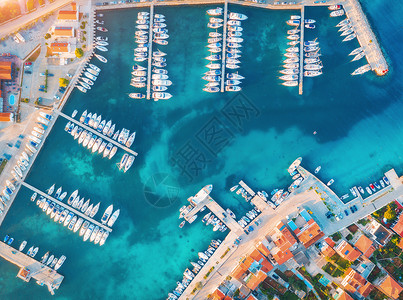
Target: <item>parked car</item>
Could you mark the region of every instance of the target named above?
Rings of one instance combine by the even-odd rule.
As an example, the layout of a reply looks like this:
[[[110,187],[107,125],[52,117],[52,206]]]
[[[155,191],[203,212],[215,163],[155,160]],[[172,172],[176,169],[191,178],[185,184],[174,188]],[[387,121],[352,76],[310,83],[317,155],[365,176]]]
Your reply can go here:
[[[32,65],[32,62],[28,62],[30,61],[24,63],[26,64],[24,65],[28,66]]]
[[[57,95],[54,96],[55,99],[60,100],[60,97]]]
[[[39,88],[39,91],[44,92],[44,89],[43,88]]]
[[[42,73],[38,74],[41,76],[45,76],[45,73],[44,72]]]
[[[28,74],[32,74],[32,71],[27,70],[23,73]]]
[[[353,208],[354,207],[350,207],[351,214],[352,213],[354,213],[355,212]]]
[[[353,207],[354,211],[358,211],[358,207],[357,209],[356,205],[351,206]]]
[[[344,212],[347,217],[349,214],[347,208]]]
[[[45,88],[45,86],[44,85],[40,85],[40,88]]]
[[[338,216],[340,219],[343,219],[343,214],[341,213],[339,213]]]
[[[55,74],[49,73],[48,72],[48,77],[53,77],[54,75]]]

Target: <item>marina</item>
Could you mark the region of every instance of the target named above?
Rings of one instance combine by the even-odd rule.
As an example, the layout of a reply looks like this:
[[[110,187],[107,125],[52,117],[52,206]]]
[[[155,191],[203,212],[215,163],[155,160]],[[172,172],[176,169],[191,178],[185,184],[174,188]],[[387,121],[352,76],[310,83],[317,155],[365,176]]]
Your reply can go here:
[[[0,242],[0,256],[20,268],[17,277],[27,282],[32,278],[36,281],[38,285],[46,285],[50,293],[54,296],[54,290],[59,288],[64,278],[64,276],[58,273],[54,270],[29,256],[6,244],[7,243]]]
[[[58,110],[54,111],[59,115],[81,127],[94,134],[97,135],[103,139],[116,146],[133,155],[137,157],[138,153],[121,144],[114,140],[109,137],[106,136],[99,132],[95,129],[88,126],[65,114]]]
[[[53,197],[49,196],[48,194],[43,192],[29,184],[25,182],[21,182],[21,186],[22,185],[36,193],[52,201],[62,207],[72,212],[78,216],[91,223],[94,224],[99,227],[108,232],[112,232],[112,229],[97,221],[91,218],[85,214],[74,208]]]
[[[302,6],[301,9],[301,14],[300,37],[301,35],[300,42],[300,55],[299,60],[300,58],[299,65],[299,95],[302,95],[303,93],[303,89],[304,61],[303,48],[304,50],[304,33],[305,27],[303,23],[305,19],[305,6]]]

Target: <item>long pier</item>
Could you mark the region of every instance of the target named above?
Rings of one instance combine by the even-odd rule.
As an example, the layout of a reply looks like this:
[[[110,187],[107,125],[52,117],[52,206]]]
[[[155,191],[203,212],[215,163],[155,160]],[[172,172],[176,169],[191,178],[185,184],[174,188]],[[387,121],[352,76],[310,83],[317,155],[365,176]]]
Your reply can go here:
[[[28,188],[42,196],[56,203],[66,209],[72,212],[78,216],[100,227],[109,232],[112,232],[112,229],[91,218],[78,210],[57,199],[54,198],[46,193],[45,193],[29,184],[25,182],[21,182],[22,185]]]
[[[149,31],[149,40],[148,51],[149,55],[148,60],[147,79],[147,96],[146,94],[147,99],[151,99],[151,90],[152,70],[152,59],[153,55],[152,51],[153,37],[153,29],[154,9],[154,1],[152,1],[150,5],[150,12]]]
[[[304,47],[304,36],[305,20],[304,16],[305,10],[305,6],[302,6],[301,11],[301,19],[300,28],[301,32],[300,43],[300,60],[299,69],[300,67],[299,74],[299,95],[302,95],[303,93],[303,81],[304,63],[303,65],[304,59],[304,55],[303,51]]]
[[[218,205],[216,201],[209,201],[206,205],[208,209],[214,213],[228,228],[238,236],[242,235],[244,232],[243,233],[243,228],[238,224],[236,220],[229,216],[225,217],[224,218],[224,214],[228,215],[220,205]]]
[[[241,187],[245,189],[245,191],[247,191],[252,197],[255,196],[256,193],[242,180],[238,183],[242,186]]]
[[[225,78],[226,58],[226,47],[227,33],[228,7],[228,2],[229,1],[225,0],[224,5],[224,16],[223,35],[223,40],[222,55],[222,60],[221,79],[221,92],[224,92],[225,90]]]
[[[0,242],[0,256],[6,260],[18,266],[20,269],[17,276],[18,277],[27,282],[29,282],[31,278],[35,279],[39,285],[46,285],[48,288],[50,293],[54,296],[54,290],[59,288],[64,278],[64,276],[33,258],[2,242]]]
[[[347,0],[342,3],[346,14],[352,25],[357,36],[357,39],[365,54],[367,60],[370,65],[372,70],[378,75],[385,75],[388,71],[388,65],[383,55],[382,51],[374,33],[373,32],[369,23],[358,1],[351,0]]]
[[[139,155],[138,154],[138,153],[125,146],[110,138],[104,135],[93,128],[90,127],[84,124],[65,114],[60,111],[55,109],[55,112],[61,116],[81,127],[95,134],[118,147],[131,154],[135,156]]]

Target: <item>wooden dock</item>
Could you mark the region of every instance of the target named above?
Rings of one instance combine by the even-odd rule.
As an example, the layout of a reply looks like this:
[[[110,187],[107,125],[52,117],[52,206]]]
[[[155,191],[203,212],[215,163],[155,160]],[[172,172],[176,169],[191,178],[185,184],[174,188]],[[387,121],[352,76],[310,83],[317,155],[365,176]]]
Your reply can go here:
[[[103,139],[111,143],[129,153],[137,157],[138,153],[125,146],[110,138],[97,131],[97,130],[88,126],[69,116],[65,114],[60,111],[55,109],[56,114],[57,114],[72,122],[81,127],[92,133],[97,135]]]
[[[251,200],[251,203],[257,207],[261,212],[269,207],[270,207],[259,195],[255,195]]]
[[[150,11],[149,32],[149,36],[148,55],[149,55],[148,59],[147,80],[147,92],[146,97],[147,99],[151,99],[151,91],[152,71],[152,56],[153,32],[153,28],[154,8],[154,1],[152,1],[150,5]]]
[[[226,226],[239,237],[239,236],[243,234],[243,228],[238,224],[236,220],[235,220],[231,217],[225,211],[217,202],[212,199],[211,200],[213,201],[209,201],[206,205],[208,209],[216,215],[222,222]],[[224,217],[224,213],[226,216],[228,217]]]
[[[28,188],[42,196],[56,203],[62,207],[73,213],[78,216],[92,223],[109,232],[112,232],[112,229],[91,218],[80,211],[70,206],[65,203],[50,196],[46,193],[45,193],[40,190],[25,182],[21,182],[22,185]]]
[[[375,35],[372,30],[370,25],[361,7],[360,3],[356,0],[347,0],[342,3],[346,14],[350,21],[355,32],[357,36],[357,39],[365,54],[366,58],[372,69],[378,75],[385,75],[388,71],[388,65],[383,55],[382,51]]]
[[[302,6],[301,11],[301,19],[300,28],[301,32],[300,41],[300,62],[299,69],[300,67],[299,76],[299,95],[302,95],[303,93],[303,81],[304,63],[303,65],[304,59],[304,55],[303,51],[304,47],[304,34],[305,22],[304,20],[305,6]]]
[[[228,10],[228,0],[225,0],[224,5],[224,16],[223,14],[224,22],[223,28],[222,53],[222,60],[221,79],[221,92],[225,92],[225,78],[226,58],[226,50],[227,30]]]
[[[6,260],[18,266],[20,269],[17,276],[27,282],[29,282],[31,278],[35,279],[39,285],[46,285],[48,288],[50,293],[54,296],[54,290],[59,288],[64,278],[64,276],[58,273],[54,270],[43,264],[33,258],[2,242],[0,242],[0,256]]]

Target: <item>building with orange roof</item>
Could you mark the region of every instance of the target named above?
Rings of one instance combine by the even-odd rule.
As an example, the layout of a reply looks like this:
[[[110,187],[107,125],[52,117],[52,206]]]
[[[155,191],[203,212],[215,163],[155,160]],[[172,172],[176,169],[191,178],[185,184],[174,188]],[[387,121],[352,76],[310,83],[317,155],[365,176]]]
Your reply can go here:
[[[320,250],[322,254],[326,257],[330,257],[334,255],[336,252],[327,242],[323,242],[321,247]]]
[[[76,2],[72,2],[71,4],[73,12],[74,11],[76,11],[77,10],[77,6]]]
[[[347,292],[343,291],[337,298],[334,299],[339,300],[353,300],[355,299],[351,297]]]
[[[331,247],[333,248],[336,244],[330,237],[327,237],[324,239],[327,244]]]
[[[287,243],[285,242],[286,240],[289,244],[292,251],[297,246],[298,242],[294,237],[290,230],[289,230],[284,223],[280,221],[276,226],[276,227],[280,233],[281,231],[283,242],[282,240],[282,244],[283,244]],[[275,241],[274,241],[275,243],[277,242]],[[281,247],[280,245],[279,247]]]
[[[70,43],[65,43],[67,42],[61,43],[55,42],[50,44],[50,49],[53,55],[54,54],[60,54],[69,53],[71,52],[71,48]]]
[[[0,80],[11,80],[12,78],[12,62],[10,61],[0,61]]]
[[[245,300],[258,300],[258,298],[257,298],[252,294],[250,294],[248,298]]]
[[[375,287],[369,282],[366,283],[366,284],[358,289],[358,293],[362,295],[365,298],[369,297],[368,296]]]
[[[319,240],[324,236],[324,234],[321,230],[318,224],[311,218],[301,227],[294,230],[294,232],[302,244],[307,248],[309,247]]]
[[[374,219],[367,225],[366,226],[366,230],[372,234],[374,238],[375,241],[379,244],[383,246],[387,243],[392,236],[392,232],[391,232],[381,224],[375,220]]]
[[[354,246],[363,253],[363,255],[367,257],[368,258],[371,256],[376,249],[375,248],[373,245],[373,242],[369,238],[364,235],[363,235],[355,242]]]
[[[270,252],[266,246],[262,243],[262,241],[259,242],[259,243],[255,245],[255,248],[262,254],[266,257],[269,257],[270,256]]]
[[[350,267],[345,273],[345,277],[344,277],[342,282],[341,283],[344,288],[348,291],[354,294],[357,290],[366,285],[367,282],[365,278],[363,278],[360,274]]]
[[[75,29],[72,27],[66,27],[56,26],[54,29],[54,33],[55,37],[74,37],[75,35]]]
[[[349,243],[344,240],[334,248],[339,255],[343,258],[348,260],[348,261],[352,262],[359,258],[361,255],[360,251],[359,251],[352,247]]]
[[[398,219],[396,224],[392,227],[391,228],[392,230],[400,236],[403,237],[403,214],[400,214],[399,218]]]
[[[246,286],[252,290],[255,290],[259,285],[262,282],[267,278],[267,274],[265,273],[261,270],[259,270],[256,275],[252,273],[251,273],[245,278]]]
[[[256,249],[250,254],[251,259],[252,258],[261,265],[261,267],[262,271],[266,273],[273,269],[273,265]]]
[[[398,299],[400,294],[403,290],[402,286],[395,280],[389,275],[387,275],[380,281],[377,287],[381,290],[384,294],[393,299]]]
[[[0,122],[8,122],[13,121],[13,113],[7,112],[1,112],[0,115]]]
[[[211,295],[213,300],[223,300],[225,297],[225,295],[218,289],[216,289]]]
[[[78,21],[79,19],[79,14],[77,10],[60,10],[58,16],[58,20],[65,21]]]
[[[288,249],[284,251],[282,251],[277,247],[272,249],[271,248],[271,252],[273,259],[278,263],[276,264],[281,265],[293,257],[293,254]]]

